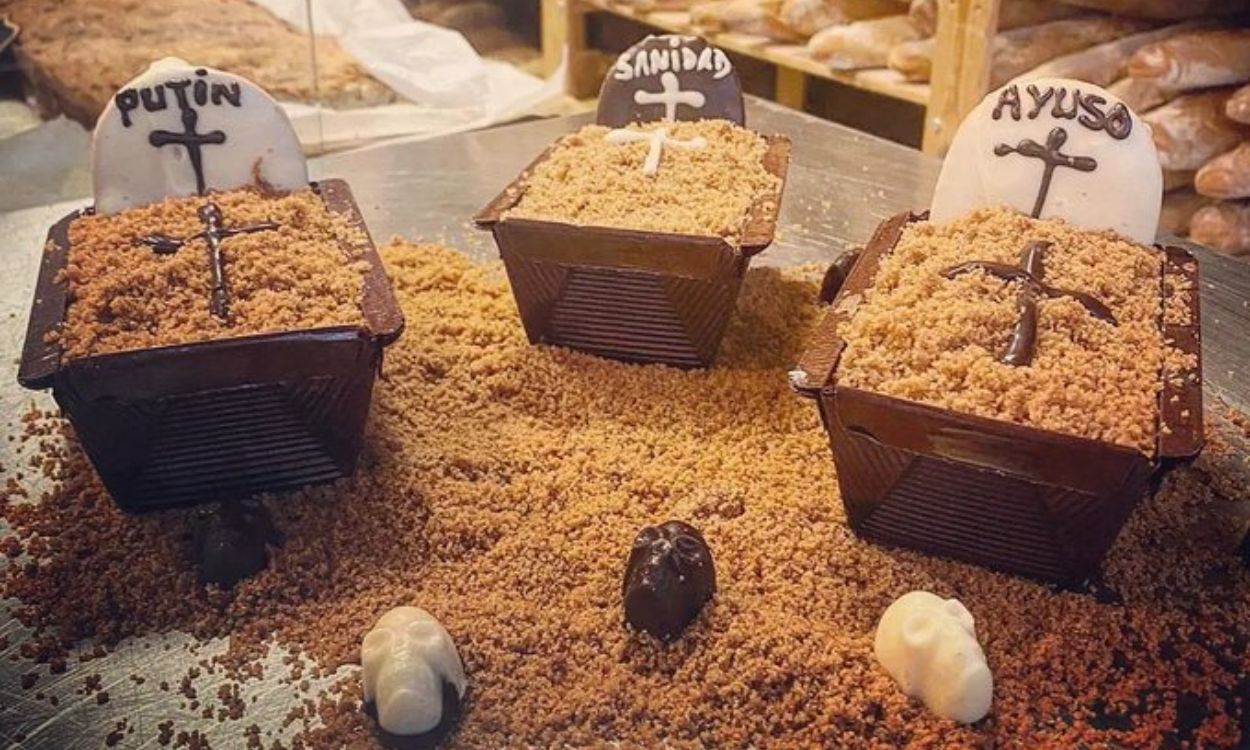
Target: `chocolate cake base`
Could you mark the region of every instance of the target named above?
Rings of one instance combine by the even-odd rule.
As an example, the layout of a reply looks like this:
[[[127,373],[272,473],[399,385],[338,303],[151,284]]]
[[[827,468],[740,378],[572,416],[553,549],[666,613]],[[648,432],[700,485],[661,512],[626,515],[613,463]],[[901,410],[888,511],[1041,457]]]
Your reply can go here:
[[[661,363],[682,367],[707,367],[713,363],[751,257],[772,243],[790,152],[789,140],[771,135],[764,159],[765,168],[783,182],[777,193],[752,205],[739,248],[720,238],[568,224],[502,216],[523,197],[525,175],[548,155],[544,153],[475,218],[478,224],[492,229],[530,342],[553,344],[625,361]]]
[[[104,485],[121,508],[137,511],[231,499],[337,479],[354,473],[374,381],[385,347],[402,332],[403,318],[372,242],[354,249],[367,264],[361,305],[366,327],[343,326],[258,335],[106,354],[62,362],[60,346],[49,336],[63,324],[68,302],[65,287],[55,281],[69,254],[68,226],[82,213],[76,211],[52,227],[39,276],[19,374],[19,383],[30,389],[49,389],[75,430]],[[341,216],[368,235],[346,182],[330,180],[313,185],[331,213]]]
[[[829,437],[848,520],[855,533],[876,542],[919,550],[1062,585],[1076,586],[1094,576],[1128,516],[1166,466],[1198,454],[1203,443],[1199,305],[1197,292],[1197,262],[1178,248],[1158,248],[1167,256],[1158,292],[1164,296],[1179,288],[1195,290],[1186,301],[1189,311],[1185,325],[1163,324],[1165,338],[1200,359],[1194,371],[1163,374],[1158,445],[1153,457],[1123,446],[955,412],[837,384],[837,364],[845,344],[835,333],[840,322],[850,318],[875,276],[881,259],[895,247],[906,224],[926,217],[903,213],[882,223],[844,284],[798,368],[791,375],[795,390],[816,400]]]

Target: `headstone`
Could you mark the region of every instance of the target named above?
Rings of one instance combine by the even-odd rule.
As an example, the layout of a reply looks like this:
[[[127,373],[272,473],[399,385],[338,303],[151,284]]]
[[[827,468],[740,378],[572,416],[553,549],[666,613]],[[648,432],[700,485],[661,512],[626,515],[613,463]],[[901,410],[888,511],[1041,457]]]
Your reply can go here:
[[[723,51],[696,37],[677,35],[649,36],[620,55],[606,77],[600,93],[597,123],[615,129],[633,123],[667,120],[693,121],[705,119],[725,119],[740,125],[745,123],[744,103],[739,79],[732,63]]]
[[[239,76],[165,57],[121,89],[108,104],[97,123],[92,140],[92,170],[96,212],[108,214],[174,197],[181,197],[260,184],[279,190],[299,190],[309,185],[305,158],[291,123],[279,105],[259,87]]]
[[[1069,79],[1047,78],[1014,82],[990,94],[965,118],[948,151],[935,191],[930,218],[935,224],[952,221],[979,207],[1006,206],[1037,218],[1062,218],[1075,226],[1092,229],[1108,228],[1145,245],[1155,240],[1162,199],[1162,173],[1149,128],[1122,101],[1098,86]]]

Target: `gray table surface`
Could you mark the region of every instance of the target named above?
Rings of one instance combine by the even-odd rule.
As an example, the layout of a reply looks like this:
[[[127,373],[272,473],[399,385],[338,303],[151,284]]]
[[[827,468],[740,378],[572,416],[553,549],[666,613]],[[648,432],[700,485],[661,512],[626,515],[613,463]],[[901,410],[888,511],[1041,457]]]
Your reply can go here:
[[[28,631],[11,617],[14,601],[0,602],[0,637],[8,637],[8,647],[0,655],[0,744],[16,743],[16,736],[26,736],[22,746],[53,749],[101,746],[116,723],[124,718],[132,730],[117,747],[157,747],[158,723],[172,718],[180,728],[198,726],[215,747],[242,747],[242,729],[252,722],[271,732],[266,742],[292,733],[279,727],[299,696],[278,680],[289,672],[278,651],[269,656],[264,680],[246,683],[241,697],[250,704],[243,722],[202,720],[175,691],[163,692],[156,686],[164,679],[175,686],[187,671],[186,649],[194,644],[201,659],[224,644],[195,644],[187,635],[169,634],[131,640],[107,656],[53,676],[43,669],[35,690],[22,690],[18,681],[34,665],[14,657]],[[375,239],[381,243],[393,235],[444,242],[481,261],[496,256],[490,236],[475,229],[468,219],[554,138],[585,123],[585,117],[540,121],[409,144],[393,144],[324,157],[311,163],[314,177],[343,177],[349,181]],[[940,163],[912,150],[762,101],[749,102],[749,125],[760,131],[787,134],[795,142],[777,243],[755,261],[770,265],[827,263],[867,239],[879,221],[901,210],[927,207]],[[18,416],[33,403],[47,409],[51,399],[18,389],[16,374],[39,253],[47,227],[63,214],[86,203],[82,200],[0,214],[0,408],[8,417],[10,432],[18,431]],[[1250,266],[1197,248],[1203,277],[1204,353],[1208,392],[1244,409],[1250,402],[1250,341]],[[0,441],[0,479],[29,458],[15,442]],[[85,675],[99,673],[112,700],[102,706],[82,691]],[[195,683],[201,695],[214,695],[220,676],[206,675]],[[59,699],[58,705],[33,699],[36,690]],[[134,673],[147,677],[141,686],[128,678]]]

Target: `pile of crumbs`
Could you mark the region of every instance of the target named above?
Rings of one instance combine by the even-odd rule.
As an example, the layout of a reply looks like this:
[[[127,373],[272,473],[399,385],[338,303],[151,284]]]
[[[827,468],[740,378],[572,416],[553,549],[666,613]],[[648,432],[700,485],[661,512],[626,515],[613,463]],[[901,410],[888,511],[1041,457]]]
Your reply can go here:
[[[687,141],[702,138],[706,144],[701,148],[664,147],[658,169],[654,175],[643,174],[643,163],[651,146],[645,141],[617,144],[604,140],[610,129],[593,124],[563,138],[524,180],[524,194],[505,217],[536,219],[580,225],[722,237],[735,244],[743,232],[753,205],[760,200],[779,200],[780,180],[763,166],[768,142],[756,133],[721,119],[663,124],[672,139]],[[659,125],[630,125],[629,130],[646,131]]]
[[[1162,255],[1108,232],[1090,232],[1057,221],[1033,219],[1005,209],[984,209],[943,226],[918,221],[907,226],[894,250],[885,257],[861,304],[838,331],[847,344],[837,372],[841,384],[956,411],[1128,446],[1153,456],[1165,347],[1159,323],[1163,311],[1160,290]],[[942,272],[967,261],[988,261],[1020,266],[1022,250],[1031,239],[1052,242],[1044,257],[1044,280],[1047,285],[1091,294],[1111,309],[1116,325],[1098,319],[1071,297],[1042,298],[1038,304],[1038,328],[1035,355],[1029,366],[1013,366],[1000,362],[1018,320],[1019,281],[1008,283],[979,269],[948,280]]]
[[[425,607],[446,626],[459,647],[472,685],[462,721],[446,745],[453,748],[601,747],[612,738],[631,748],[1163,747],[1238,747],[1248,714],[1247,643],[1250,639],[1250,574],[1238,561],[1228,514],[1247,502],[1244,454],[1216,445],[1193,467],[1173,471],[1157,496],[1141,504],[1110,554],[1100,596],[1064,592],[979,568],[861,542],[848,529],[817,410],[790,392],[783,373],[800,355],[815,319],[819,269],[750,271],[716,369],[694,372],[617,363],[555,348],[528,346],[500,270],[475,266],[448,249],[398,242],[383,250],[409,329],[387,353],[359,474],[339,484],[266,499],[287,541],[265,571],[228,592],[195,585],[186,511],[131,517],[116,510],[73,441],[49,449],[56,486],[40,503],[14,498],[3,511],[20,548],[0,577],[0,594],[18,600],[18,616],[38,630],[29,655],[49,663],[82,637],[113,645],[127,636],[179,630],[204,638],[230,634],[230,650],[215,667],[230,670],[247,690],[270,643],[314,659],[329,686],[305,697],[291,685],[264,685],[269,703],[290,692],[297,747],[374,747],[380,744],[361,706],[357,668],[360,640],[382,613],[402,603]],[[969,728],[939,719],[901,692],[872,657],[876,619],[894,598],[915,588],[960,598],[972,612],[996,681],[989,718]],[[637,529],[673,517],[699,526],[715,554],[720,591],[683,636],[668,647],[624,629],[620,599],[622,568]],[[226,725],[266,747],[285,746],[255,727],[264,712],[248,703]],[[161,726],[166,741],[197,737],[204,724],[180,716]]]
[[[158,234],[174,238],[188,238],[206,229],[196,211],[206,203],[203,197],[174,198],[108,216],[88,215],[74,219],[69,228],[70,250],[58,281],[68,286],[69,304],[59,339],[65,360],[100,354],[256,334],[343,325],[365,325],[360,306],[366,262],[353,256],[368,238],[342,216],[330,214],[320,197],[310,189],[287,194],[264,194],[251,188],[212,194],[211,199],[222,211],[224,229],[276,222],[277,229],[233,235],[220,241],[230,309],[225,322],[210,313],[211,272],[207,242],[197,238],[170,254],[159,254],[141,239]]]

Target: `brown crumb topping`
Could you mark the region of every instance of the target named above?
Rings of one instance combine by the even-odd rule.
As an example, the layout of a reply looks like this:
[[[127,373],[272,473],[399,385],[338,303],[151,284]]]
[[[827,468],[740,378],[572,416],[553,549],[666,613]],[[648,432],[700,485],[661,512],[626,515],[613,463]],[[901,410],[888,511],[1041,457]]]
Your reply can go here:
[[[331,215],[318,195],[310,190],[276,195],[245,189],[211,195],[223,214],[224,228],[277,222],[278,229],[231,236],[221,242],[229,301],[229,319],[223,322],[209,312],[211,277],[207,242],[192,240],[172,254],[158,254],[137,239],[157,233],[183,239],[205,229],[195,211],[206,202],[202,197],[176,198],[109,216],[89,215],[74,220],[69,228],[70,250],[59,280],[68,285],[70,299],[60,339],[65,359],[129,350],[264,333],[345,325],[365,325],[360,308],[365,262],[353,255],[365,240],[362,233],[340,216]]]
[[[919,221],[906,227],[895,249],[885,257],[862,303],[838,332],[848,344],[839,365],[838,383],[947,409],[1128,446],[1153,456],[1165,345],[1160,331],[1162,254],[1107,232],[1089,232],[1055,221],[1039,221],[1005,209],[979,211],[942,227]],[[1038,304],[1038,332],[1035,356],[1029,366],[1011,366],[998,361],[1016,325],[1019,282],[1005,282],[980,270],[947,280],[941,272],[971,259],[1019,265],[1024,243],[1035,238],[1053,243],[1045,257],[1045,282],[1054,286],[1091,294],[1110,308],[1118,324],[1101,321],[1070,297],[1044,298]]]
[[[736,245],[746,223],[751,206],[761,197],[777,196],[781,182],[762,166],[768,143],[760,135],[722,119],[632,126],[627,129],[647,132],[659,127],[667,128],[671,138],[687,141],[702,138],[707,144],[701,148],[664,147],[656,175],[643,174],[643,164],[649,149],[648,142],[613,144],[604,140],[610,129],[592,124],[560,140],[548,157],[538,164],[526,178],[523,197],[504,217],[537,219],[590,226],[619,227],[638,230],[722,237]]]
[[[1213,443],[1194,466],[1178,469],[1137,509],[1110,554],[1100,595],[1057,592],[1048,586],[858,539],[845,521],[826,438],[812,403],[792,396],[780,372],[799,357],[817,313],[818,269],[749,271],[716,368],[704,372],[631,365],[527,343],[503,276],[442,248],[399,242],[383,250],[410,332],[389,349],[358,474],[347,482],[266,499],[286,540],[265,571],[228,592],[199,587],[190,566],[187,511],[128,516],[115,507],[62,423],[36,413],[17,426],[54,482],[43,501],[14,498],[1,512],[24,555],[0,571],[0,596],[18,599],[17,614],[37,631],[25,658],[57,659],[79,638],[112,645],[129,635],[178,630],[206,638],[229,635],[229,652],[215,666],[279,703],[281,684],[256,685],[256,660],[272,643],[315,659],[322,676],[358,659],[360,640],[382,613],[399,603],[425,606],[449,629],[466,664],[472,697],[448,748],[675,748],[1075,748],[1240,747],[1250,634],[1250,575],[1234,554],[1241,525],[1229,521],[1248,504],[1246,453]],[[973,614],[996,683],[992,715],[970,728],[938,719],[901,691],[873,660],[873,635],[878,617],[894,598],[915,588],[961,598]],[[641,525],[682,518],[700,527],[715,554],[719,592],[689,630],[668,647],[628,632],[622,624],[620,585],[629,546]],[[286,748],[384,747],[361,707],[358,673],[351,667],[336,689],[322,689],[292,710],[293,730],[307,732]],[[193,736],[204,724],[183,713],[137,731],[134,744]],[[214,746],[243,747],[263,711],[251,709],[213,728]],[[187,671],[188,690],[217,711],[234,703],[198,666]],[[133,696],[168,696],[151,679]],[[75,683],[96,665],[73,665]]]

